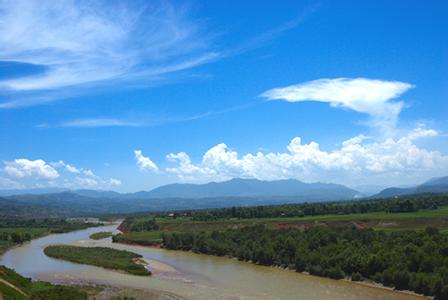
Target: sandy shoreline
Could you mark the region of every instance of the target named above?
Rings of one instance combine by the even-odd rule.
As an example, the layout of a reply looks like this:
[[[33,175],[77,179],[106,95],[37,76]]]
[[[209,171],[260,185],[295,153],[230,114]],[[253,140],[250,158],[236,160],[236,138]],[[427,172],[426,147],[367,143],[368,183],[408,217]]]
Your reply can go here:
[[[143,258],[139,258],[139,260],[145,267],[146,268],[154,274],[163,273],[176,273],[177,271],[175,268],[169,265],[159,261],[150,259]]]

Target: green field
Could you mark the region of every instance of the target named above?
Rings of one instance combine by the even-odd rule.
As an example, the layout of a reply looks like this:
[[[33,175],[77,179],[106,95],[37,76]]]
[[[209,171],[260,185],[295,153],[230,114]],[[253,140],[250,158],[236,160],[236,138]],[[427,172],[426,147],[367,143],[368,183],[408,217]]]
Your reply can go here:
[[[35,300],[61,299],[82,300],[88,299],[87,293],[80,288],[55,285],[44,282],[32,282],[31,279],[26,278],[18,274],[12,270],[4,266],[0,266],[0,293],[5,299],[24,300],[32,299]]]
[[[162,231],[145,231],[141,232],[131,232],[123,234],[116,235],[112,238],[114,242],[130,244],[136,244],[148,246],[159,245],[162,241]]]
[[[66,260],[77,263],[97,266],[115,270],[120,270],[135,275],[141,275],[146,276],[151,274],[145,267],[137,262],[141,255],[132,252],[103,247],[81,247],[65,245],[52,245],[54,246],[49,246],[44,249],[44,253],[48,256],[54,258]]]
[[[88,237],[91,239],[98,240],[110,237],[112,236],[112,232],[99,232],[92,234]]]
[[[155,218],[155,220],[161,229],[154,231],[150,231],[128,232],[114,236],[113,241],[121,243],[147,245],[151,246],[162,242],[162,234],[177,232],[206,232],[219,231],[263,224],[270,228],[274,228],[283,226],[298,227],[321,226],[336,226],[353,225],[387,231],[418,230],[423,230],[430,225],[437,228],[443,232],[448,231],[448,205],[434,209],[422,210],[415,212],[395,213],[381,212],[350,214],[334,214],[314,216],[296,217],[288,217],[243,219],[231,218],[212,221],[194,221],[191,217],[165,218]],[[132,217],[132,222],[136,222],[140,223],[154,219],[153,216]]]

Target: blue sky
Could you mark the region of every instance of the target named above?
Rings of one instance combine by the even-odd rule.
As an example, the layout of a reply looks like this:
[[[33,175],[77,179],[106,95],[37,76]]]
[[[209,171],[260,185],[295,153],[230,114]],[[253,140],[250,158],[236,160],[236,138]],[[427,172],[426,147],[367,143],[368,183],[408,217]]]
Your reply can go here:
[[[444,1],[287,1],[280,5],[273,1],[132,2],[68,1],[0,1],[0,169],[0,188],[61,187],[111,189],[121,191],[146,190],[169,182],[207,182],[239,177],[269,180],[288,178],[341,183],[352,186],[369,185],[385,186],[414,184],[435,176],[448,175],[448,103],[448,4]]]

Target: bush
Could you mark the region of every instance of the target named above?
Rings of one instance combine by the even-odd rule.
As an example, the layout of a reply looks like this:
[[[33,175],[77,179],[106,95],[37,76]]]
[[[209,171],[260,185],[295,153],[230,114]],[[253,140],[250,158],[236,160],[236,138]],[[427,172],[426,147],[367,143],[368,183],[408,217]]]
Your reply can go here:
[[[356,272],[352,274],[351,279],[353,281],[362,281],[363,279],[362,275],[358,272]]]

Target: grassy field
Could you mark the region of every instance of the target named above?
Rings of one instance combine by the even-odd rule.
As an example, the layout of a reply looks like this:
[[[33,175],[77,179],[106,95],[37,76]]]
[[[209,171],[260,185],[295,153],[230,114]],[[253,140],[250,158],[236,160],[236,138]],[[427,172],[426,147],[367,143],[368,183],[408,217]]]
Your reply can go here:
[[[112,232],[99,232],[92,234],[88,237],[91,239],[98,240],[110,237],[112,236]]]
[[[160,225],[160,230],[154,231],[128,232],[114,236],[113,241],[130,244],[150,245],[160,244],[162,233],[183,232],[202,232],[219,231],[229,229],[233,229],[260,224],[263,224],[270,228],[322,226],[334,226],[353,225],[361,227],[368,227],[377,230],[391,231],[410,230],[424,230],[426,227],[431,226],[438,228],[443,232],[448,232],[448,206],[444,206],[436,209],[413,212],[396,213],[380,212],[352,214],[334,214],[314,216],[298,217],[294,217],[242,219],[231,218],[227,219],[219,219],[215,221],[194,221],[190,218],[186,217],[170,218],[156,218],[156,222]],[[133,219],[133,221],[142,222],[153,219],[153,216],[142,216]]]
[[[113,241],[116,242],[130,244],[136,244],[150,246],[157,245],[161,243],[162,241],[162,231],[144,231],[142,232],[129,232],[127,233],[114,236]]]
[[[110,269],[119,270],[135,275],[142,275],[146,276],[152,274],[142,265],[137,263],[136,260],[142,256],[132,252],[103,247],[82,247],[63,245],[53,245],[45,248],[44,252],[46,255],[54,258],[66,260],[77,263],[98,266]]]

